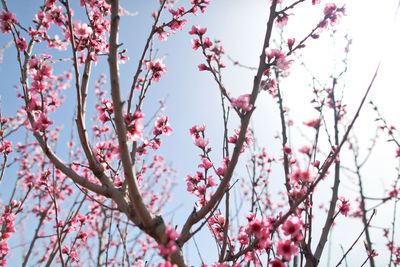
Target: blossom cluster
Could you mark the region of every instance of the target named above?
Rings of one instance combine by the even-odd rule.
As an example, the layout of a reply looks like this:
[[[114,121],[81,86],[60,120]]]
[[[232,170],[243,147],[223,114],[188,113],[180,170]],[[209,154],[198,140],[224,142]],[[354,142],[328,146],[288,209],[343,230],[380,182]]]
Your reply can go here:
[[[243,153],[247,147],[249,147],[254,141],[253,136],[250,130],[248,129],[246,129],[245,138],[245,140],[241,149],[240,152]],[[239,127],[234,130],[234,135],[230,136],[229,139],[229,143],[234,144],[234,146],[237,142],[239,137],[240,131],[240,127]]]
[[[276,68],[282,71],[287,71],[290,67],[290,66],[293,61],[294,60],[287,60],[286,55],[285,53],[277,49],[272,49],[266,48],[265,54],[266,52],[267,59],[266,63],[277,66],[276,67]]]
[[[138,151],[139,155],[146,154],[147,152],[147,148],[152,148],[150,149],[156,150],[160,147],[162,142],[160,137],[162,136],[160,135],[167,135],[167,136],[171,134],[173,130],[168,121],[168,116],[165,116],[159,115],[154,124],[154,127],[152,133],[153,136],[150,138],[146,136],[143,139],[143,143],[140,147],[139,145],[137,152]]]
[[[209,37],[204,37],[207,30],[207,28],[197,25],[193,25],[191,30],[188,34],[197,36],[198,38],[192,39],[192,48],[195,50],[201,48],[204,56],[205,56],[206,62],[197,66],[200,71],[210,71],[215,72],[221,68],[225,68],[225,64],[221,60],[221,55],[225,53],[223,48],[219,41],[215,41],[215,44],[211,41]],[[217,69],[211,65],[213,61],[215,62]]]
[[[164,244],[161,244],[158,246],[159,250],[159,254],[166,259],[167,259],[170,254],[176,251],[177,248],[175,244],[175,240],[181,236],[172,228],[166,227],[165,232],[167,239]]]
[[[332,3],[326,5],[323,12],[324,12],[325,17],[323,21],[321,21],[319,25],[321,28],[325,28],[326,27],[328,22],[330,22],[330,25],[333,26],[338,23],[339,18],[343,15],[345,15],[345,8],[344,6],[340,7],[337,7],[336,4]]]
[[[0,11],[0,28],[2,33],[10,33],[11,31],[11,25],[18,22],[16,19],[16,16],[10,12]]]
[[[54,110],[61,105],[63,98],[59,98],[59,91],[67,88],[72,77],[69,72],[64,75],[56,76],[53,75],[53,68],[48,62],[51,58],[51,56],[42,54],[40,58],[34,55],[33,55],[29,61],[29,72],[32,79],[31,87],[29,88],[30,98],[27,102],[28,104],[26,108],[27,111],[35,114],[35,120],[32,125],[32,131],[37,132],[46,130],[53,122],[48,119],[47,113]]]
[[[350,205],[349,200],[343,197],[341,197],[339,198],[340,202],[338,205],[339,212],[344,215],[347,216],[347,215],[350,210]]]
[[[187,23],[187,20],[182,18],[186,15],[190,13],[197,15],[198,8],[203,14],[210,3],[210,0],[191,0],[191,8],[187,10],[183,7],[177,8],[178,9],[169,8],[168,10],[172,16],[172,19],[168,22],[154,28],[154,32],[157,33],[160,41],[164,41],[171,35],[167,28],[174,34],[175,34],[177,30],[182,30],[184,25]],[[157,13],[155,11],[152,15],[155,20],[157,17]]]
[[[158,60],[150,61],[144,61],[144,64],[147,70],[150,70],[152,73],[152,77],[150,78],[156,82],[158,82],[160,79],[162,74],[164,74],[164,76],[167,72],[166,66],[162,62],[160,59],[156,59]]]
[[[3,214],[0,218],[1,229],[0,236],[0,266],[6,266],[7,261],[6,257],[9,251],[9,248],[7,242],[11,235],[13,233],[16,231],[14,226],[14,222],[16,218],[15,213],[18,212],[19,208],[21,204],[20,202],[13,200],[10,205],[6,205],[4,208]]]
[[[237,109],[243,114],[251,110],[253,106],[250,103],[250,96],[249,94],[245,94],[243,95],[242,95],[237,98],[231,98],[231,103],[232,107]]]
[[[3,139],[2,141],[1,139],[0,149],[0,153],[4,153],[6,155],[12,152],[13,151],[12,146],[12,142],[8,141]]]
[[[201,164],[198,165],[199,168],[204,170],[202,171],[197,171],[195,175],[188,175],[185,179],[187,182],[187,191],[195,195],[200,198],[197,203],[198,207],[201,207],[208,202],[209,197],[213,194],[211,192],[207,197],[207,190],[213,187],[218,185],[214,176],[210,175],[210,171],[213,170],[220,180],[224,175],[229,162],[229,158],[227,156],[222,162],[222,166],[217,168],[213,164],[210,159],[209,154],[212,150],[211,147],[208,147],[209,141],[205,138],[205,133],[206,125],[197,125],[190,128],[190,135],[193,137],[195,145],[201,149],[203,153],[200,155],[201,159]]]
[[[130,140],[136,141],[141,138],[143,133],[144,127],[142,123],[142,120],[144,116],[144,114],[137,110],[133,115],[131,114],[126,114],[125,117],[125,122],[127,126],[127,130],[128,136],[132,139]]]
[[[100,104],[96,103],[96,109],[99,113],[99,118],[102,123],[105,124],[106,122],[111,120],[111,115],[113,114],[114,110],[114,109],[112,101],[106,98],[101,98],[100,100]]]
[[[80,260],[78,256],[77,247],[75,246],[80,246],[84,245],[88,237],[87,233],[82,231],[82,228],[90,218],[89,216],[84,216],[77,212],[76,216],[72,217],[66,224],[61,219],[55,227],[59,229],[63,233],[67,234],[71,234],[77,231],[76,237],[74,242],[69,247],[66,243],[63,247],[61,252],[69,258],[71,258],[71,262],[79,262]]]

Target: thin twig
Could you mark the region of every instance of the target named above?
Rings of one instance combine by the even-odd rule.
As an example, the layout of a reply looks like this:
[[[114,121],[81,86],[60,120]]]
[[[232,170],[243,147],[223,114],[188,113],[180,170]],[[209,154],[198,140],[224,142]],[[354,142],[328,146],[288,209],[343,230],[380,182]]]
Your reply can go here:
[[[367,223],[367,225],[365,225],[362,231],[357,238],[346,252],[342,257],[336,266],[336,267],[339,266],[346,257],[347,255],[352,249],[361,237],[366,229],[369,225],[373,217],[376,213],[376,210],[374,210]]]

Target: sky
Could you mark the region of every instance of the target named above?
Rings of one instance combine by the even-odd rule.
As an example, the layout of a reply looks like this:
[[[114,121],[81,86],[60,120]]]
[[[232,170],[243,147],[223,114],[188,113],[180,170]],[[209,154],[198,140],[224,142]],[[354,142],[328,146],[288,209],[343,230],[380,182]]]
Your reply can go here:
[[[197,65],[204,62],[199,52],[191,48],[191,37],[187,33],[195,23],[208,28],[207,35],[212,39],[221,40],[227,55],[248,66],[257,66],[265,31],[268,9],[265,0],[221,0],[211,2],[206,14],[188,18],[188,22],[183,31],[172,36],[165,42],[155,41],[156,51],[167,66],[168,74],[152,87],[144,111],[151,115],[158,107],[153,104],[159,99],[167,98],[165,114],[169,117],[174,133],[165,139],[161,151],[174,168],[180,170],[176,179],[181,183],[175,190],[189,200],[184,203],[179,198],[172,201],[165,211],[176,210],[173,221],[180,225],[191,210],[194,199],[186,192],[183,181],[187,174],[194,173],[200,163],[197,151],[189,134],[189,128],[194,125],[206,123],[211,145],[216,148],[213,155],[216,162],[221,162],[222,116],[218,87],[208,73],[198,71]],[[290,109],[290,116],[298,127],[305,121],[317,115],[310,105],[312,97],[310,86],[312,80],[310,73],[318,77],[328,87],[331,75],[337,75],[343,68],[342,60],[346,34],[352,41],[349,57],[343,98],[347,105],[349,115],[354,113],[380,61],[382,66],[369,98],[377,104],[383,116],[393,125],[400,125],[398,102],[400,82],[398,72],[400,55],[397,47],[400,41],[399,20],[394,18],[398,0],[375,1],[371,0],[353,0],[346,3],[347,16],[342,18],[333,37],[330,31],[325,31],[318,40],[310,40],[305,49],[295,56],[290,75],[281,82],[285,103]],[[157,1],[140,0],[136,1],[121,0],[121,6],[138,15],[122,17],[121,22],[120,40],[128,50],[129,61],[120,68],[122,87],[127,93],[146,37],[151,27],[151,12],[155,10]],[[280,143],[275,137],[280,131],[277,102],[264,92],[258,100],[252,123],[255,128],[258,144],[267,146],[269,153],[278,157],[280,150]],[[396,149],[386,142],[386,136],[379,138],[379,145],[369,160],[374,163],[366,166],[367,192],[378,197],[396,176],[394,154]],[[0,68],[2,82],[0,86],[2,114],[13,114],[15,108],[23,104],[16,99],[13,87],[18,83],[18,70],[15,64],[15,52],[12,47],[5,50]],[[310,0],[289,16],[289,23],[283,34],[287,38],[301,39],[320,20],[324,3],[317,7],[312,7]],[[232,65],[225,57],[227,68],[223,72],[223,82],[234,97],[249,92],[255,72]],[[361,144],[367,144],[374,135],[376,126],[374,114],[369,106],[365,106],[354,131]],[[345,247],[355,239],[344,239],[349,232],[358,234],[361,226],[350,219],[341,219],[347,229],[338,227],[333,231],[340,237],[332,245],[332,255],[340,254],[338,242]],[[25,0],[7,1],[10,9],[17,13],[17,20],[27,23],[31,20],[36,2]],[[108,73],[105,59],[101,59],[92,75],[95,80],[101,73]],[[298,148],[304,142],[304,138],[294,131],[290,141]],[[379,211],[377,218],[377,225],[385,224],[385,216],[380,216],[391,211],[387,208]],[[354,188],[354,182],[345,180],[342,184],[345,191],[350,195]],[[193,243],[188,243],[188,254],[192,255],[194,264],[199,261],[193,254]],[[0,35],[0,48],[9,41],[9,36]],[[72,119],[68,118],[61,123],[67,130],[71,126]],[[62,113],[72,115],[72,105],[68,105]],[[238,120],[232,117],[231,128],[238,127]],[[324,185],[321,198],[329,191],[329,185]],[[67,103],[74,103],[73,94],[69,93]],[[353,255],[354,265],[362,260]],[[2,183],[0,190],[5,194],[6,188]],[[68,138],[70,132],[66,130],[63,138]],[[200,235],[198,242],[207,242]],[[89,110],[88,119],[94,112]],[[186,3],[179,0],[178,5]],[[299,63],[305,62],[306,68]],[[356,251],[363,251],[359,246]],[[238,168],[239,173],[245,169]],[[205,254],[213,252],[200,251]],[[386,257],[381,263],[386,263]],[[66,67],[62,65],[59,70]]]

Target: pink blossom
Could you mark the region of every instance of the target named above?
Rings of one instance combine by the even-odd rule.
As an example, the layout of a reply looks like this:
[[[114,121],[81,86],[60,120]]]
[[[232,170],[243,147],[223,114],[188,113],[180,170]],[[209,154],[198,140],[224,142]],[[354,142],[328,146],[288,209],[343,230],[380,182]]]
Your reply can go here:
[[[255,216],[255,214],[251,212],[249,213],[245,216],[246,218],[249,222],[253,220]]]
[[[342,16],[340,15],[345,15],[345,7],[338,8],[334,3],[329,3],[325,5],[324,11],[325,19],[322,21],[321,22],[319,26],[322,28],[326,27],[328,20],[330,20],[330,22],[331,26],[335,25],[338,21],[338,19]]]
[[[278,59],[277,57],[276,63],[276,67],[281,70],[285,71],[289,69],[291,64],[293,60],[286,60],[286,57],[279,57]]]
[[[237,98],[231,98],[231,104],[233,108],[236,108],[245,112],[245,111],[249,111],[252,109],[252,105],[248,102],[250,102],[250,96],[249,94],[246,94],[242,95]]]
[[[299,232],[303,226],[303,223],[298,216],[293,216],[288,220],[286,221],[282,227],[282,231],[283,230],[285,235],[289,235],[292,237],[296,236]]]
[[[324,12],[324,15],[329,16],[333,14],[337,8],[336,4],[332,3],[330,3],[326,4],[326,5],[323,12]]]
[[[86,233],[82,233],[78,234],[77,238],[82,240],[85,241],[87,240],[88,234]]]
[[[53,77],[52,73],[53,69],[54,68],[45,62],[41,64],[37,73],[42,79],[49,79]]]
[[[12,143],[6,140],[3,140],[1,144],[0,145],[0,153],[3,153],[8,154],[12,152],[13,152],[12,147]]]
[[[250,265],[250,263],[254,263],[255,266],[259,266],[261,262],[260,261],[258,257],[256,255],[254,251],[250,251],[246,253],[244,257],[244,261]]]
[[[215,178],[214,177],[210,175],[210,176],[207,177],[207,187],[217,186],[218,185],[215,181]]]
[[[173,33],[177,32],[175,31],[178,30],[182,30],[184,25],[186,24],[187,20],[173,20],[169,25],[170,28]]]
[[[208,5],[210,4],[210,0],[192,0],[191,4],[195,5],[199,5],[203,4]]]
[[[345,197],[340,197],[339,199],[341,203],[338,204],[339,212],[344,215],[347,216],[347,215],[350,210],[350,205],[348,199],[343,198]]]
[[[47,8],[51,8],[56,4],[56,0],[46,0],[45,3],[45,4]]]
[[[89,38],[93,31],[91,27],[87,24],[86,23],[76,22],[75,25],[74,30],[78,37],[85,38]]]
[[[69,255],[71,258],[71,262],[79,262],[80,260],[77,253],[75,246],[73,249],[72,247],[72,250]]]
[[[154,61],[149,61],[145,62],[145,65],[147,70],[151,70],[153,75],[152,77],[154,81],[158,82],[160,80],[161,76],[161,74],[166,74],[167,72],[166,66],[162,63],[161,59],[157,59]]]
[[[190,128],[189,131],[191,136],[195,139],[199,138],[201,134],[204,135],[204,132],[206,128],[206,125],[204,124],[202,125],[196,125]]]
[[[183,7],[179,8],[177,10],[169,9],[169,11],[172,15],[174,20],[175,19],[176,19],[182,16],[185,12],[185,8]]]
[[[307,127],[311,127],[317,129],[318,129],[320,124],[320,119],[318,118],[319,119],[315,119],[305,122],[304,121],[304,125],[309,126]]]
[[[205,149],[206,145],[207,146],[209,142],[209,140],[202,137],[200,137],[195,140],[195,145],[202,149]]]
[[[198,25],[193,25],[191,31],[189,31],[189,34],[192,35],[197,35],[201,36],[205,34],[207,30],[207,27],[203,28]]]
[[[11,25],[9,24],[16,23],[17,23],[17,20],[15,18],[15,14],[9,13],[11,12],[0,11],[0,15],[1,31],[4,33],[10,33],[11,31]]]
[[[288,60],[286,59],[286,55],[281,51],[277,49],[272,49],[269,51],[267,50],[269,50],[267,47],[265,52],[267,57],[267,63],[271,64],[275,64],[275,66],[279,69],[283,71],[285,71],[289,69],[291,64],[294,61],[292,60]]]
[[[199,71],[207,71],[211,69],[204,64],[201,64],[199,65],[198,66]]]
[[[263,218],[261,221],[257,219],[250,221],[246,227],[246,233],[249,234],[254,234],[257,238],[261,239],[269,236],[269,225]]]
[[[292,153],[292,152],[291,148],[286,145],[285,145],[283,149],[283,152],[287,155],[291,155]]]
[[[396,184],[395,182],[392,186],[393,189],[388,192],[388,193],[391,198],[396,198],[394,199],[398,198],[400,191],[400,189],[398,189],[396,188]]]
[[[278,15],[276,19],[276,23],[279,28],[282,28],[287,25],[288,19],[288,15],[286,13],[282,13]]]
[[[40,114],[37,120],[32,124],[32,128],[31,130],[35,132],[41,131],[43,129],[47,129],[49,125],[53,124],[53,122],[49,120],[48,119],[44,114],[45,113],[40,113]]]
[[[192,0],[191,3],[192,5],[196,5],[192,8],[192,12],[195,14],[196,14],[197,8],[198,6],[203,14],[204,13],[206,8],[207,7],[205,6],[210,4],[210,0]]]
[[[194,193],[195,188],[194,187],[193,183],[190,181],[188,182],[187,183],[187,191],[191,193]]]
[[[291,257],[297,255],[298,253],[298,247],[290,240],[281,239],[278,243],[277,246],[277,254],[283,256],[286,261],[290,261]]]
[[[120,54],[119,59],[119,63],[121,64],[125,64],[129,59],[129,57],[122,54]]]
[[[197,166],[200,168],[204,168],[206,170],[210,169],[213,165],[212,164],[207,158],[203,158],[202,161],[203,163]]]
[[[245,142],[242,147],[241,149],[241,153],[244,152],[245,148],[251,145],[253,142],[254,141],[251,133],[248,128],[246,131]],[[238,140],[238,136],[240,132],[240,128],[238,128],[234,130],[235,134],[234,136],[229,137],[229,143],[236,144],[237,140]]]
[[[200,47],[201,47],[201,43],[199,39],[193,39],[191,40],[192,42],[192,47],[195,51],[196,50]]]
[[[238,236],[238,240],[240,244],[244,245],[248,245],[249,241],[248,235],[245,234],[241,234]]]
[[[138,139],[142,137],[142,132],[143,134],[144,127],[142,123],[142,119],[137,119],[133,124],[129,125],[128,129],[127,129],[131,136],[133,141],[137,141]]]
[[[34,55],[29,59],[28,64],[30,69],[39,69],[39,66],[41,62],[40,58],[36,57],[36,55]]]
[[[27,49],[27,45],[25,40],[24,38],[20,38],[16,40],[16,47],[19,49],[17,50],[24,51]]]
[[[170,33],[164,30],[164,27],[157,27],[155,30],[155,31],[158,35],[160,41],[166,41],[167,39],[170,35]]]
[[[205,49],[211,48],[210,47],[214,44],[210,41],[209,37],[205,37],[202,42],[202,47]]]
[[[113,104],[109,99],[105,98],[101,98],[100,100],[101,104],[100,105],[96,105],[96,108],[99,112],[99,118],[100,120],[103,124],[110,120],[111,119],[110,117],[112,113],[113,115]]]
[[[176,251],[177,248],[174,241],[178,238],[179,238],[179,234],[172,228],[166,227],[165,231],[166,237],[167,235],[167,240],[164,244],[160,244],[158,247],[160,251],[159,254],[163,257],[165,258],[172,253]]]
[[[142,137],[142,132],[143,134],[144,127],[142,123],[142,118],[145,116],[139,111],[137,111],[133,114],[135,115],[125,115],[125,122],[127,125],[127,131],[132,139],[132,140],[136,141],[140,138]]]
[[[66,233],[72,233],[76,230],[72,227],[69,227],[62,232]]]
[[[64,246],[62,250],[62,253],[65,254],[69,254],[69,246],[65,245]]]
[[[371,250],[373,251],[367,251],[367,254],[371,257],[375,257],[379,255],[375,250]]]
[[[170,135],[173,130],[170,126],[168,122],[168,117],[166,116],[160,116],[155,123],[155,126],[153,130],[153,135],[157,135],[156,136],[161,134]]]
[[[225,223],[225,219],[223,214],[219,212],[218,212],[208,220],[209,224],[212,225],[216,224],[218,225],[216,229],[219,231],[223,231],[223,227]]]
[[[292,50],[293,46],[295,42],[295,38],[290,38],[292,39],[288,39],[287,42],[287,43],[289,50]]]
[[[160,263],[156,266],[159,267],[176,267],[176,265],[174,265],[168,261],[164,262],[166,263]],[[143,267],[147,265],[142,264],[144,265],[139,265],[142,266],[143,266]]]
[[[280,57],[284,57],[285,56],[283,52],[277,49],[273,49],[269,50],[269,48],[266,48],[265,51],[267,57],[267,61],[268,63],[271,62],[275,59]]]
[[[286,265],[277,257],[275,257],[274,260],[269,263],[272,267],[286,267]]]
[[[7,244],[7,240],[11,237],[11,233],[15,233],[14,222],[15,218],[16,218],[15,214],[12,213],[12,209],[16,208],[21,205],[21,203],[12,201],[10,206],[4,206],[4,214],[0,217],[0,221],[3,225],[2,230],[0,233],[0,262],[1,266],[5,266],[6,262],[5,258],[9,252],[9,248]]]
[[[300,147],[299,152],[304,154],[310,157],[311,157],[311,148],[309,146],[305,146],[301,148]]]
[[[220,176],[224,176],[225,172],[226,172],[226,168],[228,167],[224,166],[222,167],[221,167],[216,170],[216,174]]]
[[[396,157],[400,157],[400,148],[397,148],[396,151]]]
[[[304,171],[300,170],[301,169],[297,169],[292,173],[291,177],[294,182],[299,183],[304,183],[302,182],[310,183],[314,180],[315,176],[315,175],[311,173],[308,169]]]

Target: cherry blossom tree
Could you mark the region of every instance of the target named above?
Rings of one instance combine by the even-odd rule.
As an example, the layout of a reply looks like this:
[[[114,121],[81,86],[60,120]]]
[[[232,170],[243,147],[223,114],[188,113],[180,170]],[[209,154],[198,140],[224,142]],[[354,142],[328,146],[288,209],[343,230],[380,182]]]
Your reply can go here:
[[[317,0],[265,0],[267,14],[257,67],[249,67],[225,52],[223,42],[214,39],[208,27],[190,23],[197,16],[206,16],[214,1],[204,0],[179,1],[165,0],[156,1],[157,9],[151,14],[152,22],[140,50],[129,51],[120,40],[122,34],[121,17],[137,15],[123,7],[119,0],[44,0],[29,23],[21,20],[24,14],[11,7],[11,1],[2,0],[0,15],[2,39],[7,40],[0,52],[13,51],[19,77],[14,77],[19,107],[6,116],[3,110],[8,103],[1,103],[0,122],[1,186],[9,188],[10,193],[2,197],[0,244],[0,261],[3,267],[8,264],[51,266],[189,266],[195,257],[201,266],[316,266],[321,263],[340,265],[352,256],[361,265],[377,266],[376,259],[395,267],[400,264],[400,242],[396,237],[399,178],[395,177],[385,196],[369,197],[365,191],[362,169],[369,161],[381,132],[387,133],[393,147],[393,158],[400,157],[400,143],[397,130],[380,113],[378,107],[371,103],[377,122],[374,127],[378,130],[364,156],[353,132],[358,118],[368,106],[367,101],[379,71],[379,64],[363,95],[349,112],[343,97],[351,40],[346,39],[340,73],[332,72],[328,85],[313,74],[311,107],[315,116],[300,121],[301,129],[294,129],[289,108],[285,102],[285,82],[302,62],[301,54],[312,44],[318,44],[321,36],[336,33],[335,29],[346,14],[346,6],[340,1],[325,2]],[[201,60],[194,63],[203,76],[213,81],[220,105],[220,143],[206,124],[194,120],[186,132],[193,140],[191,151],[195,160],[191,173],[180,173],[163,153],[163,143],[175,130],[166,112],[167,98],[154,102],[150,94],[157,94],[156,88],[170,74],[164,57],[156,50],[174,39],[178,31],[191,39],[191,47]],[[273,141],[279,145],[279,151],[274,153],[258,142],[257,129],[261,126],[251,122],[261,103],[258,99],[265,96],[273,100],[278,111],[279,133]],[[336,254],[327,261],[327,250],[336,233],[335,224],[345,223],[349,216],[359,221],[358,231],[349,235],[342,254]],[[245,93],[236,95],[224,82],[224,70],[228,67],[251,71],[254,78]],[[302,7],[319,11],[314,23],[301,37],[288,29],[294,14]],[[184,196],[191,201],[189,209],[178,219],[168,215],[166,208],[171,200]],[[389,205],[393,212],[390,222],[379,235],[372,227],[378,209]],[[339,185],[349,174],[356,180],[357,193],[347,196]],[[307,136],[308,142],[299,143],[290,135],[294,131]],[[365,250],[357,255],[351,251],[365,239]],[[121,68],[127,61],[134,61],[135,67],[127,73]],[[196,237],[204,235],[213,242],[213,247],[207,242],[196,242]],[[190,242],[194,243],[187,256],[184,252]],[[65,109],[72,106],[73,113],[65,115]],[[213,250],[214,259],[203,252]],[[330,196],[326,199],[318,199],[321,193]],[[23,255],[20,261],[15,259],[17,253]],[[96,69],[106,73],[95,76]]]

